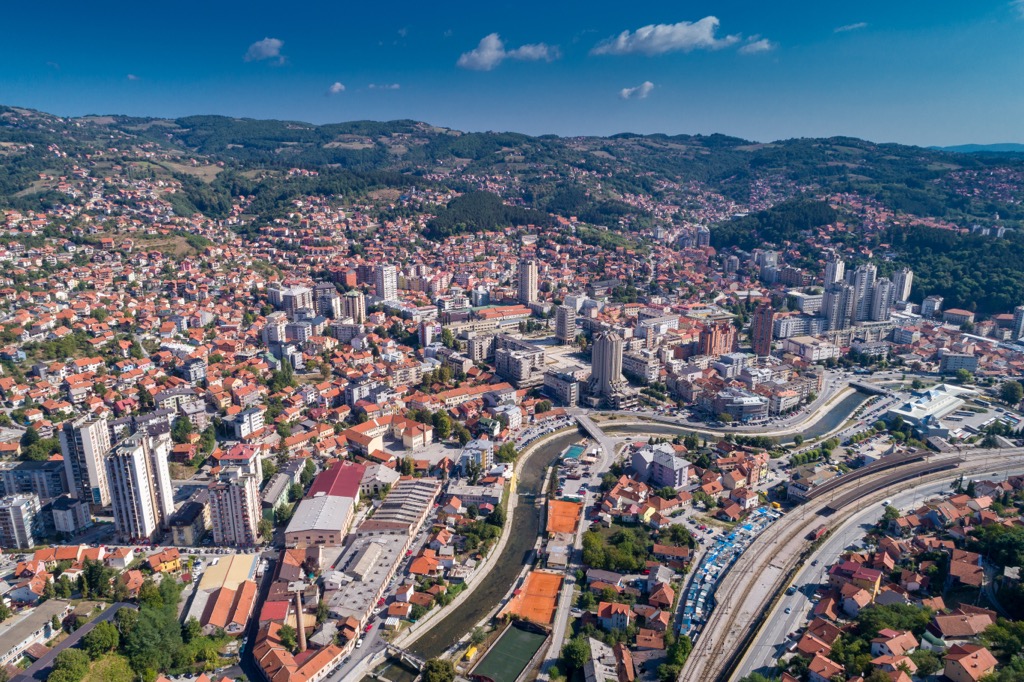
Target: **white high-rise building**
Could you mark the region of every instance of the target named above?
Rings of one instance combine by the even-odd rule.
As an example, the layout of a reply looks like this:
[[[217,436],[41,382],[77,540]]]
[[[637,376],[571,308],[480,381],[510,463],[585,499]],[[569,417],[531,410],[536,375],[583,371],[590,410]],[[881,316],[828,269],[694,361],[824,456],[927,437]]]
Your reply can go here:
[[[393,265],[378,265],[375,270],[375,280],[376,296],[385,301],[394,301],[398,299],[398,281],[397,268]]]
[[[845,273],[845,263],[841,259],[833,258],[826,263],[824,275],[824,283],[826,288],[831,285],[843,281]]]
[[[366,318],[366,310],[365,297],[362,292],[353,290],[346,293],[342,298],[342,312],[343,316],[351,318],[353,322],[360,324],[364,322]]]
[[[1013,340],[1018,340],[1024,337],[1024,305],[1014,307],[1013,320],[1013,325],[1011,335]]]
[[[40,499],[33,493],[16,494],[0,498],[0,546],[6,549],[23,549],[30,548],[36,545],[37,538],[35,533],[38,529],[37,517],[40,510]]]
[[[556,338],[563,343],[573,343],[577,335],[576,320],[576,315],[574,310],[564,305],[556,308]]]
[[[821,312],[826,319],[828,330],[843,330],[849,327],[853,318],[855,307],[855,294],[853,286],[845,282],[840,282],[829,287],[824,296]]]
[[[908,301],[912,289],[914,274],[909,268],[903,268],[895,273],[893,278],[894,290],[894,301]]]
[[[107,507],[111,501],[104,459],[111,446],[107,420],[82,417],[63,424],[59,437],[70,492],[73,497],[87,502],[93,508]]]
[[[167,528],[175,510],[171,477],[168,463],[173,446],[173,442],[169,433],[165,433],[157,436],[148,436],[148,444],[149,454],[153,476],[153,484],[156,489],[158,509],[160,513],[160,524],[163,528]]]
[[[853,279],[855,303],[854,321],[862,321],[870,319],[872,307],[872,300],[877,272],[877,268],[872,264],[868,263],[857,268],[853,274]]]
[[[169,475],[166,470],[166,451],[162,446],[154,449],[163,452],[163,472],[160,472],[160,455],[150,449],[148,436],[143,432],[138,432],[118,443],[105,459],[108,478],[111,486],[111,502],[117,535],[126,542],[151,541],[167,520],[165,514],[169,507],[173,513],[173,499],[166,499],[171,495]]]
[[[880,278],[875,284],[872,295],[871,321],[885,321],[889,320],[891,316],[892,306],[895,300],[894,295],[895,291],[895,287],[892,281],[887,278]]]
[[[519,272],[518,291],[518,299],[521,304],[526,305],[537,302],[538,298],[538,271],[537,262],[532,259],[520,259],[518,267]]]
[[[214,541],[217,545],[236,546],[254,546],[258,539],[258,524],[261,517],[261,509],[259,493],[259,482],[253,473],[244,473],[242,469],[235,467],[228,467],[222,473],[219,481],[209,486],[211,519]]]

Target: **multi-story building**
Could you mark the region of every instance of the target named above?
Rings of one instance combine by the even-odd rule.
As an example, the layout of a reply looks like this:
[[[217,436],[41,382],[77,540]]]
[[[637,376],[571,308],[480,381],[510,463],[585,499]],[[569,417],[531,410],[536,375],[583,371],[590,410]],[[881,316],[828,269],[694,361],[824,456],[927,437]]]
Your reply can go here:
[[[934,318],[942,311],[943,297],[936,295],[932,295],[924,298],[924,299],[921,305],[921,315],[925,318]]]
[[[847,329],[853,320],[856,308],[856,293],[853,286],[844,282],[839,282],[829,287],[826,291],[823,303],[822,311],[827,322],[827,330],[838,330]]]
[[[270,286],[267,291],[270,304],[286,313],[289,319],[294,319],[299,310],[314,310],[313,290],[306,286],[298,285],[289,287]]]
[[[255,545],[258,538],[258,524],[261,517],[261,506],[259,494],[259,482],[254,474],[244,473],[238,467],[227,467],[221,472],[220,480],[209,485],[210,503],[210,513],[214,542],[218,545],[237,546],[246,547]]]
[[[1018,340],[1024,337],[1024,305],[1014,307],[1011,337],[1014,340]]]
[[[870,319],[877,269],[873,264],[868,263],[858,267],[853,273],[852,281],[855,299],[854,320],[861,321]]]
[[[803,336],[786,339],[784,346],[784,351],[798,356],[806,362],[811,363],[822,362],[834,358],[838,358],[841,354],[841,349],[834,344],[816,338]]]
[[[837,258],[833,258],[826,263],[824,274],[824,283],[826,287],[843,281],[845,274],[845,262]]]
[[[537,262],[532,259],[520,259],[518,267],[518,302],[524,305],[528,305],[537,301],[538,283],[538,273]]]
[[[397,268],[393,265],[382,265],[376,266],[374,274],[375,278],[375,289],[376,297],[384,301],[394,301],[398,300],[398,279]]]
[[[561,404],[568,407],[576,407],[579,402],[579,382],[573,375],[551,370],[544,372],[543,392]]]
[[[540,385],[543,381],[543,374],[545,366],[545,354],[543,349],[535,345],[501,333],[495,339],[495,365],[498,375],[508,380],[520,388]]]
[[[152,439],[143,432],[139,432],[118,443],[108,455],[105,461],[111,488],[111,502],[116,529],[119,537],[130,542],[152,540],[161,528],[165,527],[174,511],[173,494],[167,462],[169,447],[158,439]]]
[[[69,491],[66,468],[61,461],[43,461],[0,462],[0,496],[11,495],[18,493],[34,493],[43,500],[57,497]]]
[[[73,498],[67,495],[62,495],[53,501],[48,508],[53,515],[54,530],[58,533],[62,533],[69,537],[73,536],[93,523],[89,509],[89,505],[84,501]]]
[[[623,348],[624,342],[621,336],[612,331],[604,331],[594,334],[592,348],[592,370],[588,385],[591,401],[598,404],[604,403],[615,409],[620,409],[636,401],[635,392],[631,390],[623,375]]]
[[[892,306],[896,299],[894,297],[896,289],[892,281],[887,278],[879,278],[875,284],[873,289],[870,319],[873,321],[884,321],[889,320],[891,316]]]
[[[624,374],[646,383],[657,381],[661,371],[661,364],[656,355],[651,350],[642,350],[634,352],[624,353],[622,360],[622,369]]]
[[[715,357],[732,351],[735,344],[735,329],[728,321],[722,321],[706,325],[701,331],[698,344],[698,354]]]
[[[563,305],[556,308],[556,337],[561,343],[570,344],[574,342],[577,334],[576,319],[575,311],[568,307]]]
[[[909,268],[903,268],[894,274],[893,278],[894,290],[894,301],[908,301],[912,289],[914,274]]]
[[[360,324],[364,322],[366,318],[366,308],[365,297],[361,291],[353,290],[345,293],[342,299],[342,310],[343,316],[351,318],[355,323]]]
[[[755,311],[751,321],[751,336],[753,351],[756,355],[763,357],[771,354],[773,335],[774,311],[770,305],[762,303]]]
[[[238,439],[242,440],[259,431],[264,427],[265,423],[264,411],[256,406],[239,413],[232,422],[234,427],[235,435]]]
[[[319,283],[314,288],[314,301],[317,314],[330,319],[339,319],[342,315],[342,301],[334,285],[330,283]]]
[[[65,422],[60,433],[60,442],[68,485],[72,496],[85,500],[94,508],[107,507],[111,501],[104,459],[111,446],[109,432],[106,420],[82,417],[72,421]]]
[[[37,544],[39,529],[38,515],[40,508],[39,498],[34,493],[10,495],[0,499],[0,546],[5,548],[18,549],[30,548]]]

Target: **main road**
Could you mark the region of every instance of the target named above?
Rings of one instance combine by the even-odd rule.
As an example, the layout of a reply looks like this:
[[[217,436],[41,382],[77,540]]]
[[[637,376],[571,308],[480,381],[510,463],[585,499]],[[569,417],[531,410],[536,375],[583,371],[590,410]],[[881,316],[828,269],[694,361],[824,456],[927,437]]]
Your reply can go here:
[[[898,481],[879,489],[899,473],[898,469],[881,472],[839,488],[829,499],[818,499],[800,506],[760,535],[739,559],[722,581],[716,595],[716,605],[680,675],[680,681],[705,682],[722,678],[753,627],[761,622],[766,611],[807,548],[806,534],[823,521],[835,529],[841,528],[860,511],[900,492],[927,484],[952,480],[961,475],[983,475],[995,470],[1016,471],[1024,470],[1023,448],[1005,450],[981,450],[970,453],[971,459],[956,469],[923,476],[909,481]],[[826,519],[818,514],[835,499],[841,499],[845,493],[861,490],[865,493]],[[956,455],[932,456],[932,463],[956,462]]]
[[[840,528],[835,529],[815,552],[806,558],[804,565],[798,570],[791,584],[798,587],[796,594],[780,599],[765,619],[765,623],[747,649],[736,670],[735,677],[743,677],[753,672],[769,673],[774,667],[774,662],[782,653],[788,640],[788,635],[809,621],[813,604],[812,599],[818,585],[827,582],[826,570],[848,546],[861,540],[866,532],[881,519],[885,508],[880,504],[866,506],[847,520]],[[891,498],[891,504],[898,508],[913,508],[920,502],[950,489],[950,481],[946,480],[912,488],[895,494]],[[961,472],[952,469],[948,474],[950,478],[958,477]],[[792,609],[789,614],[784,613],[786,608]]]

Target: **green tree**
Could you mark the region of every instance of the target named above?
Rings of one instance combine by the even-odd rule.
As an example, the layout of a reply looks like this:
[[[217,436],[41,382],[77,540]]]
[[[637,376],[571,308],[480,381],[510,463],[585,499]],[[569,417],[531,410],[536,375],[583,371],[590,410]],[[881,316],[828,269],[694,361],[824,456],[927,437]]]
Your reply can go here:
[[[188,619],[182,626],[182,641],[187,644],[202,637],[202,627],[198,620],[193,616]]]
[[[316,474],[316,465],[312,458],[308,458],[300,475],[300,484],[305,489],[311,484]]]
[[[268,542],[272,539],[274,526],[272,520],[262,517],[258,524],[258,532],[261,538],[266,542]]]
[[[452,429],[451,419],[445,410],[438,410],[432,417],[433,426],[437,437],[441,440],[445,440],[451,435]]]
[[[429,660],[425,663],[421,672],[423,682],[453,682],[455,678],[455,668],[453,663],[446,659],[434,658]]]
[[[943,667],[942,663],[938,656],[930,650],[921,648],[910,654],[911,659],[917,667],[917,677],[925,677],[933,675],[939,672]]]
[[[92,630],[83,637],[82,643],[83,647],[90,657],[95,660],[107,653],[117,649],[119,645],[120,639],[119,633],[116,626],[110,622],[105,621],[100,623]]]
[[[505,441],[498,449],[496,453],[496,459],[500,462],[510,463],[515,462],[518,456],[518,452],[515,447],[514,443],[511,441]]]
[[[304,491],[302,485],[298,483],[294,483],[289,487],[288,491],[288,495],[289,501],[293,503],[299,501],[303,497]]]
[[[295,628],[287,624],[283,624],[278,633],[281,644],[284,647],[288,650],[294,652],[297,647],[297,633]]]
[[[561,653],[560,660],[566,670],[571,672],[583,669],[587,661],[590,660],[591,653],[588,639],[582,635],[577,635],[564,644]]]
[[[548,400],[540,400],[535,406],[535,413],[539,414],[547,412],[552,409],[552,403]]]
[[[190,420],[183,417],[178,417],[173,424],[171,435],[174,442],[180,444],[188,442],[191,435],[194,431],[194,427]]]
[[[1019,381],[1007,381],[1000,385],[999,394],[1001,400],[1009,405],[1014,406],[1020,403],[1024,396],[1024,387]]]
[[[86,652],[75,648],[69,648],[62,651],[55,657],[51,675],[56,674],[67,676],[66,679],[75,680],[80,680],[88,673],[90,664],[89,657]]]

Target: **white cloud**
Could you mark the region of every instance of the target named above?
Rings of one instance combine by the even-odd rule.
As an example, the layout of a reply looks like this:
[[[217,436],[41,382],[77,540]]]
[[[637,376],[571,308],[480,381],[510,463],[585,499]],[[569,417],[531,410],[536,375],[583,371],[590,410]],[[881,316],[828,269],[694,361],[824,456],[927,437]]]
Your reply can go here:
[[[718,39],[715,35],[720,23],[718,17],[708,16],[695,22],[685,21],[673,24],[646,25],[631,32],[627,30],[617,36],[603,40],[591,50],[591,54],[600,55],[619,55],[640,53],[649,56],[679,51],[688,52],[697,49],[718,50],[732,45],[740,41],[739,35],[728,35]]]
[[[868,22],[857,22],[837,27],[834,30],[835,33],[840,33],[858,30],[868,27]],[[1024,0],[1019,1],[1024,2]]]
[[[270,59],[275,60],[279,64],[283,64],[286,58],[280,53],[284,43],[281,39],[267,37],[250,45],[244,56],[244,61],[261,61]]]
[[[1020,18],[1024,20],[1024,0],[1012,0],[1011,5],[1017,12]]]
[[[745,55],[756,54],[770,51],[776,48],[776,44],[767,39],[753,36],[746,44],[739,48],[739,53]]]
[[[386,84],[382,84],[370,83],[368,86],[369,89],[374,90],[397,90],[401,88],[400,84],[396,83]]]
[[[645,99],[653,90],[655,86],[651,81],[646,81],[637,86],[629,88],[623,88],[619,94],[620,98],[624,100],[637,99]]]
[[[475,49],[462,54],[457,61],[457,67],[473,70],[488,71],[495,68],[507,59],[526,61],[552,61],[560,57],[560,50],[555,46],[550,46],[544,43],[528,44],[510,50],[506,49],[504,43],[498,33],[492,33],[482,38]]]
[[[137,81],[139,80],[139,76],[132,74],[128,73],[126,77],[128,81]]]
[[[341,93],[345,91],[346,89],[345,85],[340,82],[335,82],[329,86],[326,94],[331,95],[336,95]]]

